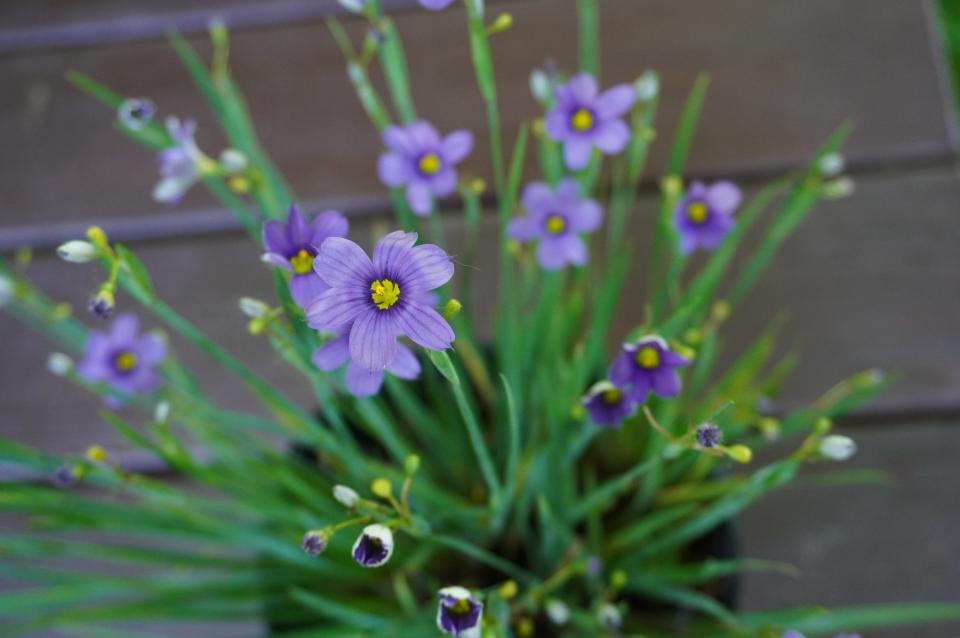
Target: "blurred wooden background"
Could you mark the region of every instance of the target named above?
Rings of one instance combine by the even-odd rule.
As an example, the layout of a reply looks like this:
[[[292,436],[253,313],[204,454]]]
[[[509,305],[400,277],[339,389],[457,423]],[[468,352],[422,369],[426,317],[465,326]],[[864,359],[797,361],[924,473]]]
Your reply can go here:
[[[944,86],[932,6],[899,0],[681,0],[602,0],[603,83],[630,81],[649,67],[662,73],[661,139],[668,138],[695,74],[707,70],[713,80],[688,174],[694,177],[732,176],[751,189],[771,174],[800,164],[842,120],[857,124],[846,153],[858,190],[853,197],[824,204],[783,250],[762,284],[730,326],[729,349],[733,352],[782,310],[791,317],[783,342],[804,356],[786,391],[785,404],[809,401],[841,377],[873,365],[899,374],[899,384],[845,429],[862,447],[852,465],[891,472],[895,485],[820,488],[811,481],[774,495],[741,517],[745,556],[791,561],[804,571],[801,579],[758,577],[746,581],[745,607],[956,599],[960,586],[960,509],[960,444],[960,200],[952,106]],[[98,280],[92,268],[66,267],[49,249],[96,220],[113,236],[131,242],[151,270],[161,293],[200,327],[280,382],[289,381],[306,403],[308,394],[260,341],[249,336],[235,302],[242,295],[270,297],[270,277],[248,240],[199,188],[174,209],[161,208],[148,197],[156,176],[154,158],[113,131],[113,116],[62,80],[66,69],[81,70],[124,94],[151,97],[163,112],[198,118],[200,147],[216,153],[225,143],[161,34],[173,22],[206,52],[201,31],[211,15],[222,15],[233,26],[231,65],[250,102],[264,144],[303,201],[340,208],[355,217],[353,235],[366,241],[386,200],[374,172],[380,144],[350,90],[339,54],[319,18],[338,7],[335,1],[175,0],[162,4],[114,0],[6,0],[0,7],[0,251],[28,243],[38,248],[31,274],[40,285],[81,308]],[[122,453],[123,447],[98,420],[96,401],[48,375],[43,364],[50,347],[43,339],[0,314],[0,432],[46,449],[76,452],[95,440]],[[467,126],[483,140],[484,121],[469,62],[461,9],[428,14],[396,0],[420,113],[443,130]],[[513,12],[516,26],[494,39],[506,130],[537,111],[527,87],[529,70],[550,60],[568,69],[576,62],[573,0],[504,0],[489,7]],[[179,352],[200,374],[213,395],[238,408],[249,404],[233,384],[199,354],[184,347]],[[642,196],[633,230],[643,246],[654,200]],[[956,626],[917,629],[910,637],[960,636]],[[486,172],[486,150],[482,143],[466,165],[469,171]],[[454,251],[463,228],[454,213],[444,218]],[[620,332],[637,322],[639,306],[621,310]],[[492,285],[496,274],[481,254],[480,285]],[[656,175],[667,144],[659,143],[650,169]]]

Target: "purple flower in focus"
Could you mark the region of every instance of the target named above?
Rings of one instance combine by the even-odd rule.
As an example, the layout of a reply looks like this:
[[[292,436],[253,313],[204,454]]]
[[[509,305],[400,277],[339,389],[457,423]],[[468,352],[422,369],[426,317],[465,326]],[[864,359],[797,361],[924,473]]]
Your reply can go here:
[[[733,213],[740,204],[742,197],[740,189],[730,181],[720,181],[708,186],[700,182],[693,182],[679,203],[675,212],[675,225],[680,235],[680,249],[686,255],[699,247],[710,250],[717,248],[735,224]]]
[[[112,323],[109,332],[91,331],[83,359],[77,366],[78,375],[89,382],[106,384],[116,390],[130,395],[151,392],[161,385],[162,379],[155,369],[166,357],[166,343],[160,336],[150,334],[140,335],[138,320],[133,314],[126,314],[118,316]],[[118,406],[123,403],[115,397],[108,397],[104,399],[108,405]]]
[[[439,600],[436,623],[439,629],[443,632],[459,638],[479,638],[483,609],[483,604],[474,597],[467,589],[457,586],[443,588],[439,592]]]
[[[263,242],[267,252],[262,255],[262,261],[284,269],[293,273],[290,284],[291,295],[296,303],[305,309],[314,298],[329,287],[314,271],[313,262],[324,240],[330,237],[346,237],[350,223],[337,211],[327,211],[319,214],[309,223],[296,205],[291,203],[286,223],[275,220],[269,220],[263,224]]]
[[[545,182],[533,182],[525,187],[522,197],[522,203],[528,215],[513,219],[508,228],[508,236],[521,242],[539,239],[537,250],[538,261],[544,269],[553,270],[561,268],[567,264],[584,265],[588,257],[587,245],[579,234],[595,231],[602,223],[603,211],[597,202],[588,198],[581,198],[577,182],[571,178],[564,178],[553,191]]]
[[[555,87],[555,106],[546,117],[546,131],[552,139],[563,144],[564,161],[571,170],[580,170],[587,166],[594,146],[609,155],[620,153],[626,146],[630,137],[630,129],[620,118],[628,112],[633,105],[636,97],[633,87],[627,84],[617,85],[599,94],[595,78],[588,73],[581,73],[572,77],[567,84]]]
[[[383,141],[388,150],[380,156],[378,163],[378,173],[382,182],[391,187],[406,186],[406,199],[415,214],[425,216],[430,213],[435,197],[444,197],[454,192],[457,184],[457,172],[454,166],[465,158],[472,149],[474,136],[467,130],[458,130],[442,138],[433,126],[426,122],[419,121],[403,126],[387,126],[382,133]]]
[[[678,396],[681,389],[681,381],[676,368],[689,365],[690,360],[669,349],[667,343],[659,336],[646,336],[634,343],[624,344],[620,354],[611,366],[610,377],[612,383],[623,390],[638,403],[644,402],[651,391],[658,396],[666,398]]]
[[[602,381],[593,385],[582,400],[582,404],[586,409],[593,423],[599,425],[619,427],[620,423],[634,413],[638,403],[620,389],[608,381]]]
[[[307,319],[312,328],[338,334],[348,334],[348,350],[353,362],[365,370],[382,371],[392,364],[398,355],[397,337],[406,336],[418,345],[431,350],[446,350],[456,337],[449,324],[434,308],[436,297],[431,291],[443,285],[452,277],[454,269],[450,256],[437,246],[429,244],[414,246],[417,234],[397,231],[384,236],[375,246],[372,261],[356,243],[344,238],[332,237],[324,241],[314,262],[314,269],[330,288],[319,295],[307,309]]]
[[[412,380],[419,377],[421,370],[419,362],[413,352],[402,344],[398,344],[394,360],[383,370],[368,370],[350,360],[349,333],[348,330],[319,347],[311,359],[320,370],[333,371],[350,361],[345,375],[346,387],[351,394],[358,397],[372,396],[377,393],[382,385],[385,371],[405,380]]]
[[[152,195],[154,200],[173,206],[182,198],[183,194],[199,180],[204,166],[213,162],[198,149],[194,137],[197,123],[193,120],[182,121],[175,117],[169,117],[166,121],[167,129],[174,145],[158,152],[158,160],[161,179],[154,188]]]
[[[390,528],[380,524],[373,524],[365,527],[353,546],[352,554],[355,561],[365,567],[378,567],[386,563],[392,555],[394,547],[394,537]]]

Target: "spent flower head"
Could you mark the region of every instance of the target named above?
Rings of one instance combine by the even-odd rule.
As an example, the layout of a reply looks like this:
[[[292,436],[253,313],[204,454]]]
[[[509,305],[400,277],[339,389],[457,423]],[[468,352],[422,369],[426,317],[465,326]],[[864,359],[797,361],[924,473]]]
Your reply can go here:
[[[715,447],[721,443],[723,438],[723,432],[716,424],[710,423],[706,423],[697,427],[694,435],[699,446],[706,448],[711,448]]]
[[[144,128],[153,118],[156,112],[156,107],[154,103],[148,99],[144,98],[130,98],[123,101],[119,106],[117,111],[117,115],[120,122],[124,127],[132,131],[138,131]]]

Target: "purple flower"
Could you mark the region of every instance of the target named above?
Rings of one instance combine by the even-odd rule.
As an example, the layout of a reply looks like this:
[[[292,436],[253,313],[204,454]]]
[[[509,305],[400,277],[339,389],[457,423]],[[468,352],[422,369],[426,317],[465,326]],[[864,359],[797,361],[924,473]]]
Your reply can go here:
[[[567,84],[555,87],[556,104],[546,117],[546,130],[551,138],[564,144],[563,150],[566,166],[573,170],[584,169],[589,162],[594,145],[607,155],[620,153],[626,146],[630,136],[630,128],[619,118],[630,110],[635,100],[635,90],[628,84],[617,85],[600,94],[594,77],[584,72],[572,77]]]
[[[580,234],[595,231],[602,223],[603,211],[595,200],[580,197],[578,183],[571,178],[564,178],[553,191],[544,182],[533,182],[525,187],[522,197],[522,203],[528,215],[513,219],[508,228],[508,236],[521,242],[539,239],[536,255],[540,264],[546,270],[556,270],[568,264],[581,265],[587,263],[588,249]]]
[[[741,190],[730,181],[720,181],[708,186],[700,182],[693,182],[678,205],[675,214],[675,224],[680,236],[680,249],[686,255],[699,247],[710,250],[717,248],[735,224],[732,215],[741,202]]]
[[[419,0],[419,3],[424,7],[428,9],[435,10],[440,10],[445,8],[449,6],[454,0]]]
[[[619,427],[621,422],[633,414],[637,406],[636,402],[619,388],[608,381],[602,381],[593,385],[582,400],[582,404],[586,409],[593,423],[599,425]]]
[[[295,302],[305,309],[314,298],[329,287],[314,271],[313,262],[324,240],[330,237],[346,237],[350,223],[337,211],[328,211],[318,214],[309,224],[295,203],[290,205],[286,223],[275,220],[269,220],[263,224],[263,241],[266,251],[261,258],[267,263],[284,269],[293,273],[290,284],[291,294]]]
[[[64,489],[74,486],[78,480],[78,475],[73,467],[66,465],[60,465],[51,477],[51,482],[54,487]]]
[[[122,125],[131,130],[138,131],[144,128],[153,118],[156,112],[156,107],[151,100],[143,98],[132,98],[123,101],[118,108],[118,118]]]
[[[415,214],[425,216],[430,213],[435,197],[443,197],[453,193],[457,184],[457,170],[453,167],[469,154],[473,145],[473,135],[467,130],[458,130],[442,138],[433,126],[426,122],[420,121],[403,126],[389,126],[384,129],[382,136],[384,144],[389,150],[380,156],[378,164],[378,173],[382,182],[391,187],[406,186],[406,199]]]
[[[443,588],[439,592],[439,601],[437,615],[437,626],[443,632],[459,638],[479,638],[483,609],[483,604],[474,597],[467,589],[457,586]]]
[[[394,547],[394,537],[390,528],[380,524],[373,524],[365,527],[353,546],[352,554],[355,561],[365,567],[378,567],[386,563],[392,555]]]
[[[323,371],[334,371],[350,360],[349,334],[348,330],[324,344],[314,352],[312,362]],[[384,370],[368,370],[350,361],[345,376],[346,386],[350,393],[357,397],[372,396],[378,392],[383,382]],[[421,371],[419,362],[413,352],[402,344],[398,344],[395,357],[385,370],[402,379],[411,380],[418,378]]]
[[[640,403],[644,402],[651,391],[658,396],[666,398],[678,396],[681,389],[681,381],[676,368],[689,365],[690,361],[677,353],[670,351],[666,342],[658,336],[645,336],[636,342],[624,344],[620,355],[615,359],[610,372],[610,379],[614,385],[624,390],[636,401]]]
[[[194,139],[196,122],[192,120],[181,121],[175,117],[169,117],[166,121],[167,129],[174,145],[162,150],[157,154],[161,179],[156,185],[152,195],[154,200],[165,204],[174,205],[181,199],[184,193],[200,179],[202,167],[212,161],[199,150]]]
[[[314,262],[314,269],[330,288],[319,295],[307,309],[307,319],[312,328],[338,334],[348,333],[348,349],[353,362],[366,370],[382,371],[393,363],[399,350],[396,337],[405,336],[422,347],[433,350],[446,350],[452,343],[456,336],[447,322],[434,308],[436,297],[431,291],[443,285],[452,277],[454,268],[449,255],[435,245],[426,244],[414,247],[417,234],[397,231],[384,236],[375,246],[372,261],[356,243],[344,238],[332,237],[325,240]]]
[[[162,379],[155,369],[166,357],[166,342],[157,335],[138,335],[138,319],[132,314],[119,315],[113,322],[109,333],[91,330],[83,360],[77,366],[78,375],[89,382],[105,384],[125,394],[137,394],[151,392],[161,385]],[[123,402],[114,397],[108,397],[104,400],[110,405],[118,406]]]
[[[723,438],[722,430],[715,424],[710,423],[706,423],[697,427],[695,431],[695,437],[698,444],[702,447],[707,448],[711,448],[715,447],[721,443]]]
[[[306,554],[313,556],[317,556],[325,551],[329,542],[329,534],[323,530],[312,530],[305,533],[301,543],[301,547]]]

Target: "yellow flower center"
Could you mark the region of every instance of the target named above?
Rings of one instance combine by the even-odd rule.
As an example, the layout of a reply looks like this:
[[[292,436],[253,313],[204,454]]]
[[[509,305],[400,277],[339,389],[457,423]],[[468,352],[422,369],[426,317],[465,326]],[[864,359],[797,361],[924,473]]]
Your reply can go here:
[[[584,108],[582,108],[575,111],[571,117],[571,125],[576,131],[583,132],[590,130],[594,124],[594,116],[590,111]]]
[[[135,368],[137,364],[137,357],[133,352],[126,351],[117,354],[114,359],[114,365],[117,370],[121,372],[128,372]]]
[[[312,270],[314,258],[306,249],[301,249],[297,254],[289,259],[289,262],[295,273],[299,275],[307,274]]]
[[[566,228],[566,221],[562,216],[554,214],[547,217],[546,222],[546,228],[549,233],[554,234],[561,234]]]
[[[609,389],[603,392],[603,401],[607,404],[611,405],[616,404],[620,402],[622,397],[621,390],[613,388],[615,389]]]
[[[371,291],[371,299],[378,308],[382,310],[387,310],[397,303],[400,297],[400,289],[397,284],[388,279],[383,279],[372,282],[370,287]]]
[[[704,202],[694,202],[689,205],[687,211],[688,217],[693,223],[700,224],[704,222],[708,215],[708,210]]]
[[[470,604],[469,600],[464,598],[458,600],[448,608],[452,613],[457,614],[465,614],[469,613],[470,609]]]
[[[441,161],[437,154],[433,153],[424,154],[419,160],[418,167],[420,172],[425,175],[434,175],[441,169]]]
[[[636,361],[642,368],[651,369],[657,368],[660,364],[660,353],[656,348],[649,346],[641,347],[636,355]]]

